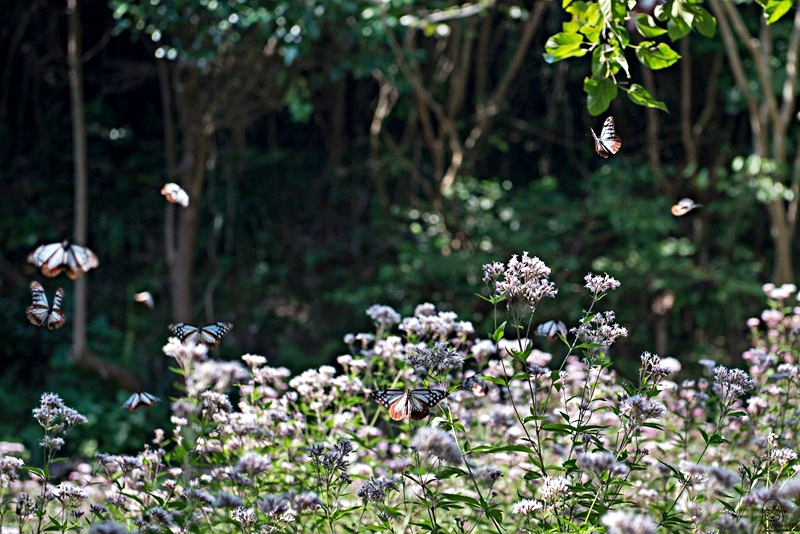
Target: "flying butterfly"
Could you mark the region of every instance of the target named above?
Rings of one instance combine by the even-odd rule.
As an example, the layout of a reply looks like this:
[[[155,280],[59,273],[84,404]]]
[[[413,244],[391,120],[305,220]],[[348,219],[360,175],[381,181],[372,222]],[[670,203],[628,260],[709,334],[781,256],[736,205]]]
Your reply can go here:
[[[466,378],[465,378],[459,387],[462,389],[468,390],[472,392],[474,396],[479,397],[485,396],[488,391],[488,383],[482,378],[484,377],[483,373],[476,373]]]
[[[59,287],[56,291],[52,307],[50,307],[43,287],[39,282],[33,281],[30,285],[32,296],[32,305],[28,307],[26,311],[28,320],[36,326],[42,326],[46,325],[49,330],[57,329],[65,323],[66,317],[60,307],[64,296],[64,290]]]
[[[151,309],[155,308],[154,307],[154,300],[152,294],[146,291],[134,294],[134,299],[135,301],[144,305]]]
[[[166,183],[161,190],[161,194],[165,196],[168,201],[172,203],[176,203],[184,207],[188,207],[189,203],[189,196],[180,186],[174,183]]]
[[[136,392],[131,395],[121,407],[132,412],[136,411],[142,407],[148,408],[152,408],[160,399],[146,392]]]
[[[42,274],[48,277],[54,277],[64,270],[70,279],[75,280],[85,272],[99,265],[99,260],[89,248],[74,244],[70,245],[65,239],[62,243],[55,243],[39,246],[28,256],[27,261],[41,269]]]
[[[696,208],[702,207],[702,205],[695,203],[692,199],[688,198],[682,198],[677,204],[673,205],[671,209],[671,213],[675,216],[679,217],[684,215],[690,211]]]
[[[539,325],[535,331],[536,335],[542,336],[551,341],[557,339],[559,334],[565,337],[568,331],[566,325],[561,321],[551,320]]]
[[[615,131],[615,125],[613,117],[609,116],[605,121],[599,137],[595,134],[594,130],[590,128],[595,144],[595,150],[600,157],[608,158],[609,156],[618,152],[621,146],[621,140]]]
[[[228,322],[216,322],[200,328],[183,323],[171,324],[167,327],[184,343],[206,344],[209,348],[216,348],[221,342],[223,337],[233,328],[233,324]]]
[[[379,404],[387,409],[392,420],[401,420],[408,417],[415,420],[423,419],[430,414],[430,409],[447,396],[448,392],[442,390],[422,389],[405,390],[399,389],[383,389],[370,393],[374,400]]]

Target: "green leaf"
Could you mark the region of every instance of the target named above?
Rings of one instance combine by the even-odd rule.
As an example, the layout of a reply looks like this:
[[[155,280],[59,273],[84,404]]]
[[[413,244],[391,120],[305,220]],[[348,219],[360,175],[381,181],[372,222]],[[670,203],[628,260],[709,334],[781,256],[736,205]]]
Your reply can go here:
[[[441,500],[444,501],[458,502],[466,504],[472,507],[476,508],[480,507],[480,503],[476,499],[462,495],[450,493],[441,493],[440,496]]]
[[[629,99],[636,104],[642,106],[660,109],[665,112],[669,112],[664,102],[656,101],[653,97],[645,88],[638,84],[632,84],[627,91]]]
[[[697,29],[699,33],[706,37],[711,38],[715,37],[717,22],[713,15],[701,6],[692,6],[691,10],[695,14],[694,25],[695,29]]]
[[[636,52],[637,58],[645,65],[654,70],[666,68],[677,62],[681,57],[665,43],[648,42],[641,42]]]
[[[615,65],[624,69],[626,74],[629,79],[630,75],[629,66],[627,60],[624,54],[624,50],[622,49],[615,43],[613,47],[613,51],[611,59]]]
[[[654,11],[655,18],[663,22],[667,21],[669,17],[668,12],[669,14],[668,8],[670,4],[669,2],[666,4],[661,4],[657,5]]]
[[[612,47],[607,44],[603,44],[593,49],[591,67],[592,77],[597,78],[604,78],[609,76],[608,67],[609,56],[612,52]]]
[[[596,116],[606,111],[609,107],[610,103],[617,95],[618,89],[614,81],[609,78],[605,78],[598,81],[592,78],[587,77],[584,81],[584,90],[587,94],[587,107],[589,112],[592,116]]]
[[[576,33],[571,33],[561,32],[551,37],[547,40],[545,48],[547,53],[552,56],[554,61],[559,61],[571,57],[580,57],[586,54],[587,50],[580,47],[583,40],[583,35]]]
[[[472,449],[473,454],[474,453],[490,454],[504,452],[519,452],[527,454],[534,454],[535,451],[529,447],[521,445],[509,445],[507,446],[494,447],[490,446],[477,446]]]
[[[670,39],[674,42],[688,35],[691,31],[691,26],[685,23],[686,22],[679,18],[670,18],[667,24],[667,31]]]
[[[793,4],[792,0],[769,0],[764,8],[764,14],[766,18],[766,23],[769,25],[777,21],[786,14]]]
[[[626,4],[620,0],[599,0],[600,11],[607,22],[620,21],[620,22],[624,21],[627,15]]]
[[[637,29],[642,36],[649,38],[656,37],[668,32],[664,29],[657,26],[652,16],[644,13],[638,13],[635,22]]]

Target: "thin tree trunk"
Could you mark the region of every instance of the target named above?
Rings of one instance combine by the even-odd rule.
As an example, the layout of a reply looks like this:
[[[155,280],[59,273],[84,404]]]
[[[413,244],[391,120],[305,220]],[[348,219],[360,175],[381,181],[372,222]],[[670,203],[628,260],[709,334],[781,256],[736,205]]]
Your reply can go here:
[[[68,18],[68,42],[67,51],[73,131],[74,189],[74,227],[73,242],[84,246],[87,240],[88,212],[87,190],[88,186],[87,143],[84,112],[83,83],[81,51],[81,32],[79,0],[67,0]],[[72,318],[73,334],[72,361],[81,369],[111,380],[123,388],[132,391],[140,389],[141,385],[137,377],[125,368],[105,361],[88,353],[86,340],[87,298],[87,276],[81,276],[74,282],[74,309]]]
[[[87,161],[86,132],[84,112],[83,81],[81,55],[81,29],[79,4],[78,0],[68,0],[67,5],[69,16],[68,44],[67,48],[73,132],[74,189],[74,228],[73,243],[86,246],[88,209],[87,202]],[[72,320],[73,334],[72,358],[77,362],[81,361],[86,353],[86,318],[87,294],[86,277],[82,276],[74,282],[74,308]]]

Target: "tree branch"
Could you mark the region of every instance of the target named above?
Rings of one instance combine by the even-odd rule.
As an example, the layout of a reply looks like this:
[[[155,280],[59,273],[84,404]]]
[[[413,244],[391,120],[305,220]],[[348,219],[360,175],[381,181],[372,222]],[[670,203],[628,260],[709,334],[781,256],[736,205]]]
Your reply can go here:
[[[796,10],[789,46],[787,52],[787,58],[786,69],[787,77],[784,83],[782,93],[782,105],[780,121],[783,124],[788,125],[794,110],[796,99],[796,93],[798,78],[798,55],[800,55],[800,10]]]
[[[682,140],[687,157],[688,164],[692,169],[696,169],[698,163],[697,148],[692,132],[691,116],[692,106],[692,64],[691,49],[689,39],[681,39],[681,111],[680,115]]]
[[[725,1],[721,3],[722,7],[726,12],[734,30],[750,53],[753,58],[756,69],[758,79],[761,86],[770,119],[776,122],[779,120],[777,104],[773,90],[767,59],[762,52],[762,47],[770,45],[767,43],[763,43],[751,36],[741,15],[736,7],[731,2]]]
[[[387,35],[390,46],[394,54],[399,67],[406,77],[417,95],[435,114],[442,128],[449,138],[449,142],[452,154],[450,166],[440,181],[440,190],[444,191],[451,186],[460,167],[463,159],[463,152],[459,140],[458,134],[452,121],[446,115],[442,107],[425,87],[420,78],[408,64],[405,59],[403,52],[392,31],[388,31]]]
[[[542,22],[544,14],[549,5],[548,2],[540,1],[535,4],[533,11],[525,25],[522,35],[510,62],[500,81],[485,105],[478,109],[478,119],[465,143],[465,147],[469,150],[474,148],[478,140],[487,128],[490,122],[501,110],[501,103],[506,97],[508,91],[527,55],[533,38]]]
[[[726,3],[719,0],[709,0],[713,12],[716,18],[725,46],[726,53],[736,85],[745,100],[752,129],[756,138],[760,140],[760,144],[764,145],[763,130],[759,117],[757,102],[755,98],[750,95],[747,78],[745,74],[743,66],[725,9],[722,6]],[[759,155],[765,155],[766,146],[756,148]]]
[[[714,56],[709,76],[705,79],[706,83],[705,104],[703,109],[693,127],[692,132],[695,137],[699,137],[703,132],[709,120],[713,117],[716,107],[716,96],[718,80],[722,62],[723,54],[719,50]]]

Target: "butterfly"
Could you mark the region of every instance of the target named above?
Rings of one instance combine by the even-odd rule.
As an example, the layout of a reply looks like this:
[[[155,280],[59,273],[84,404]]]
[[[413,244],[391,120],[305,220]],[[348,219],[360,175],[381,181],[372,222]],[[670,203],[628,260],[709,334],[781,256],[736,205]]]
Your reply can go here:
[[[437,404],[449,394],[445,391],[440,390],[424,389],[405,390],[399,389],[382,389],[371,393],[371,395],[376,402],[387,409],[392,420],[401,420],[407,417],[417,420],[427,417],[430,413],[430,409]]]
[[[599,137],[595,134],[594,130],[590,128],[595,144],[595,150],[600,157],[608,158],[609,156],[618,152],[621,146],[621,140],[615,131],[615,125],[613,117],[609,116],[605,121]]]
[[[153,297],[150,293],[145,291],[145,292],[136,293],[134,296],[134,300],[137,302],[147,306],[148,308],[153,309],[154,307],[154,301]]]
[[[682,216],[692,210],[696,208],[702,207],[702,205],[695,203],[692,199],[688,198],[682,198],[677,204],[673,205],[671,209],[671,213],[675,216]]]
[[[535,331],[536,335],[545,337],[549,340],[554,340],[558,338],[558,333],[565,337],[567,334],[567,326],[561,321],[550,320],[539,325]]]
[[[71,244],[66,239],[62,243],[55,243],[39,246],[28,256],[27,261],[40,268],[42,273],[48,277],[54,277],[64,270],[70,279],[75,280],[85,272],[99,265],[98,257],[87,247]]]
[[[140,407],[150,408],[154,407],[156,402],[158,402],[160,399],[146,392],[136,392],[131,395],[121,407],[132,412],[137,411]]]
[[[181,187],[174,183],[166,183],[161,190],[161,194],[164,195],[169,202],[179,204],[184,207],[187,207],[189,203],[189,196]]]
[[[66,320],[66,316],[60,308],[62,300],[64,296],[64,290],[59,287],[56,291],[52,307],[50,307],[43,287],[39,282],[33,281],[30,285],[32,296],[32,305],[28,307],[26,311],[28,320],[36,326],[41,326],[46,325],[49,330],[56,329],[62,326]]]
[[[216,348],[220,343],[223,337],[233,328],[233,324],[228,322],[218,322],[199,328],[183,323],[171,324],[167,327],[180,339],[182,343],[189,342],[197,344],[201,343],[206,345],[210,348]]]
[[[476,373],[464,379],[464,380],[459,387],[462,389],[469,390],[477,397],[483,397],[488,391],[488,383],[482,378],[484,377],[483,373]]]

